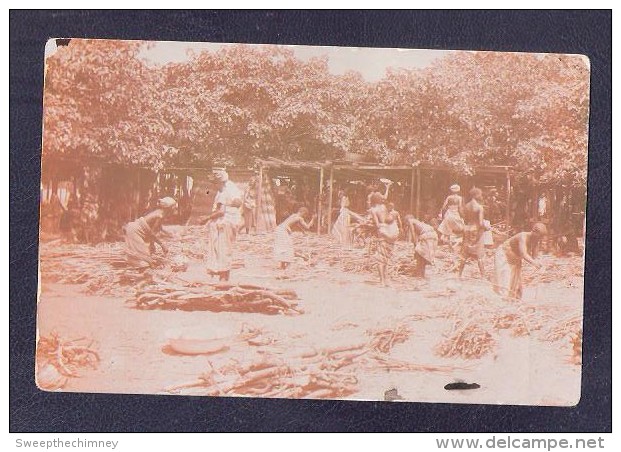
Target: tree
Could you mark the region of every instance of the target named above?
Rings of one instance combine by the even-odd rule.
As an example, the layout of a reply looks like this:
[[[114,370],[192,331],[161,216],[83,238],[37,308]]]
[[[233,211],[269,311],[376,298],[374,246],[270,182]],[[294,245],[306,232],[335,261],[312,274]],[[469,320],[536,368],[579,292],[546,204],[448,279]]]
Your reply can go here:
[[[162,112],[163,106],[159,93],[161,88],[157,72],[148,68],[136,57],[141,45],[137,42],[102,40],[71,40],[67,46],[59,47],[56,53],[46,60],[44,104],[43,156],[63,156],[73,158],[101,159],[107,161],[161,168],[166,159],[179,151],[161,139],[172,135],[173,131]]]
[[[586,128],[588,112],[588,64],[582,57],[490,52],[455,52],[420,70],[393,69],[380,82],[368,83],[355,71],[338,77],[330,72],[326,58],[299,61],[291,50],[279,47],[227,46],[216,52],[201,51],[186,62],[150,67],[138,58],[142,43],[118,41],[74,40],[47,59],[43,154],[95,158],[159,169],[167,165],[251,164],[255,158],[268,156],[304,160],[337,159],[352,151],[388,164],[435,164],[449,166],[462,173],[471,173],[476,165],[513,165],[521,174],[547,184],[586,185]]]

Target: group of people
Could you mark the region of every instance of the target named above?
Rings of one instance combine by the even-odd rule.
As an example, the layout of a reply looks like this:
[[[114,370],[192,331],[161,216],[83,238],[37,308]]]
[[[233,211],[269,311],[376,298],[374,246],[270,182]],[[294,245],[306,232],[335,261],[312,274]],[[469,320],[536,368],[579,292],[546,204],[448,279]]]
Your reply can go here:
[[[469,202],[464,202],[459,185],[453,184],[439,214],[441,221],[437,229],[411,215],[406,215],[402,221],[400,214],[388,200],[390,181],[386,181],[386,187],[383,193],[375,187],[371,187],[367,199],[368,212],[364,217],[349,210],[350,203],[346,191],[340,192],[340,212],[331,233],[343,246],[351,246],[353,242],[353,230],[364,229],[371,232],[371,243],[375,249],[373,256],[377,264],[380,284],[387,285],[387,269],[391,261],[394,247],[401,230],[414,244],[415,276],[425,277],[426,267],[434,264],[436,251],[439,242],[446,242],[452,250],[458,250],[459,261],[456,268],[461,278],[468,261],[476,261],[482,278],[487,279],[484,262],[486,248],[494,244],[491,225],[485,218],[482,189],[474,187],[469,191]],[[547,233],[546,226],[536,222],[531,231],[518,233],[507,240],[496,250],[494,258],[494,273],[492,279],[495,291],[511,299],[520,299],[522,295],[522,265],[525,261],[540,269],[536,259],[540,241]]]
[[[390,189],[392,182],[386,179],[382,181],[385,187],[382,193],[377,185],[369,185],[367,197],[367,210],[366,215],[358,215],[349,209],[350,202],[346,191],[339,192],[340,202],[340,213],[330,233],[344,246],[350,247],[353,243],[354,230],[361,235],[369,237],[373,258],[377,265],[380,285],[386,286],[388,281],[387,271],[392,259],[395,244],[401,235],[409,233],[409,237],[415,244],[413,257],[416,263],[416,276],[424,277],[426,266],[434,264],[436,250],[438,243],[438,235],[433,227],[417,219],[412,215],[408,215],[402,218],[392,202],[388,202]]]
[[[240,211],[244,203],[243,194],[233,182],[229,180],[229,174],[223,169],[216,169],[213,173],[215,185],[217,189],[212,210],[209,215],[201,219],[201,224],[208,226],[208,247],[206,261],[207,272],[211,275],[218,276],[221,281],[229,281],[232,264],[233,249],[242,218]],[[162,227],[162,220],[173,213],[178,204],[171,196],[159,200],[156,209],[125,226],[125,244],[127,260],[130,265],[137,267],[150,267],[157,261],[154,255],[155,249],[155,243],[159,245],[165,256],[168,252],[167,248],[158,237],[163,234],[168,235]]]
[[[440,213],[442,220],[437,229],[411,215],[401,216],[388,201],[391,182],[386,179],[383,193],[375,185],[368,190],[366,215],[359,215],[349,209],[350,200],[346,191],[339,192],[340,211],[331,233],[344,246],[352,246],[355,226],[369,231],[373,247],[372,256],[377,265],[380,284],[385,286],[388,281],[387,269],[391,262],[396,241],[404,232],[414,243],[413,259],[416,264],[416,276],[425,277],[426,266],[434,264],[436,251],[441,238],[453,246],[461,240],[461,249],[458,270],[460,277],[468,260],[476,260],[482,277],[486,277],[484,264],[485,248],[491,242],[491,227],[485,216],[482,200],[482,191],[478,188],[470,189],[470,200],[465,204],[458,185],[452,185]],[[207,272],[223,281],[229,280],[232,263],[232,253],[238,231],[245,226],[247,232],[254,226],[251,213],[255,206],[255,200],[250,198],[233,183],[224,169],[215,169],[214,178],[217,187],[212,212],[200,221],[208,227],[209,240],[206,261]],[[520,299],[522,295],[522,270],[523,260],[539,268],[535,259],[539,242],[547,232],[544,224],[536,223],[531,231],[518,233],[498,247],[494,260],[494,287],[497,292],[509,298]],[[160,239],[162,220],[173,212],[177,205],[173,198],[167,197],[159,200],[155,210],[125,226],[125,238],[128,263],[137,266],[151,266],[155,263],[154,253],[157,244],[166,255],[167,249]],[[295,228],[310,230],[317,219],[316,215],[311,217],[309,209],[303,205],[275,228],[273,253],[280,269],[285,270],[295,258],[294,246],[291,234]]]
[[[485,246],[494,245],[490,222],[485,219],[481,189],[475,187],[470,190],[470,201],[464,204],[459,185],[450,186],[451,193],[446,199],[441,212],[443,219],[437,230],[451,243],[454,236],[461,237],[461,257],[457,272],[461,276],[468,260],[476,260],[482,278],[486,277],[483,259],[485,255]],[[535,223],[530,231],[517,233],[499,246],[494,255],[494,274],[492,279],[495,291],[500,294],[512,299],[522,299],[522,267],[524,260],[538,269],[542,267],[536,260],[541,240],[547,233],[547,227],[541,223]]]

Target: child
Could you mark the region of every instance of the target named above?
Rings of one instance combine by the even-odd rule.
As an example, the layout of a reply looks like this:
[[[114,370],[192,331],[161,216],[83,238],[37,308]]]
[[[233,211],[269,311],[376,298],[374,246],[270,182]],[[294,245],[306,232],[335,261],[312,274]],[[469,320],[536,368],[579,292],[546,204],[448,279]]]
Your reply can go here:
[[[280,264],[280,269],[285,270],[294,259],[294,252],[293,241],[291,235],[291,228],[297,224],[301,225],[306,230],[311,229],[316,218],[315,215],[308,224],[305,220],[309,213],[308,209],[305,207],[301,207],[298,212],[291,215],[287,218],[276,228],[275,232],[274,255],[276,259]]]

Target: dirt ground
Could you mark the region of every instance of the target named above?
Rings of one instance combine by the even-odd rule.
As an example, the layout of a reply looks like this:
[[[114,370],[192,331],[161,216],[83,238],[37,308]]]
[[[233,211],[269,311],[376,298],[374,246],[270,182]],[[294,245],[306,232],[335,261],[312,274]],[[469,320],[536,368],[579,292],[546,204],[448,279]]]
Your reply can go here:
[[[576,361],[563,321],[582,317],[583,287],[581,278],[558,278],[552,281],[527,284],[522,303],[504,301],[494,294],[489,283],[478,278],[476,264],[470,264],[463,280],[441,268],[429,268],[427,281],[396,277],[391,287],[379,287],[375,273],[351,273],[324,261],[320,252],[312,262],[298,259],[284,275],[268,251],[271,237],[240,235],[237,248],[238,267],[232,273],[231,282],[296,290],[304,313],[296,316],[230,312],[139,310],[126,301],[132,297],[87,295],[82,285],[48,282],[43,272],[38,312],[38,333],[41,338],[54,331],[64,338],[90,337],[102,360],[96,369],[82,369],[80,378],[70,378],[61,391],[86,392],[168,394],[167,388],[193,380],[208,370],[232,362],[247,363],[265,354],[289,356],[295,351],[369,342],[369,331],[404,326],[408,332],[405,342],[394,344],[385,357],[421,366],[404,370],[383,368],[370,361],[356,368],[356,391],[343,398],[359,400],[384,400],[387,391],[398,394],[398,401],[546,405],[575,405],[580,397],[581,367]],[[493,346],[480,357],[450,356],[440,352],[440,345],[468,321],[484,324],[506,308],[512,313],[522,312],[529,322],[518,335],[515,328],[492,326]],[[271,344],[256,346],[232,339],[227,348],[210,355],[182,355],[171,350],[168,339],[182,331],[200,336],[234,338],[245,328],[262,329],[271,339]],[[188,281],[208,281],[202,261],[194,258],[181,276]],[[477,383],[480,388],[468,390],[445,390],[445,385],[455,382]],[[554,259],[557,265],[575,266],[575,258]],[[486,262],[488,272],[492,272],[492,259],[489,255]],[[297,246],[303,246],[307,238],[296,237]],[[184,394],[202,394],[198,389]]]

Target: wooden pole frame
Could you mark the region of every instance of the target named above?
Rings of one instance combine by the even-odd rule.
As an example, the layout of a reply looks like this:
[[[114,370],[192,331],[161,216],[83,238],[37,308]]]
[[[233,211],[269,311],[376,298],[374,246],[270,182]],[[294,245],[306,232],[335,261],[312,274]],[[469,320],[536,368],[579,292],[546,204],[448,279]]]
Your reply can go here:
[[[417,167],[416,170],[416,183],[417,187],[416,192],[416,218],[420,220],[420,207],[421,185],[421,172],[419,167]]]
[[[505,211],[507,227],[508,228],[510,227],[510,223],[511,217],[510,219],[511,211],[511,181],[510,172],[508,168],[506,171],[506,188],[507,192],[506,203],[506,213]]]
[[[259,179],[257,189],[257,196],[255,210],[255,231],[258,232],[260,227],[267,229],[261,214],[262,202],[263,175],[263,164],[261,163],[259,167]]]
[[[327,232],[329,235],[332,227],[332,218],[333,200],[334,172],[334,168],[331,164],[329,174],[329,190],[328,213],[328,227]]]
[[[323,187],[324,179],[324,170],[323,165],[320,169],[319,192],[318,198],[317,221],[317,234],[321,236],[321,224],[323,211],[322,206]]]
[[[410,194],[409,213],[414,213],[414,199],[415,193],[414,194],[415,187],[414,189],[416,171],[417,169],[413,167],[411,171],[410,192]]]

